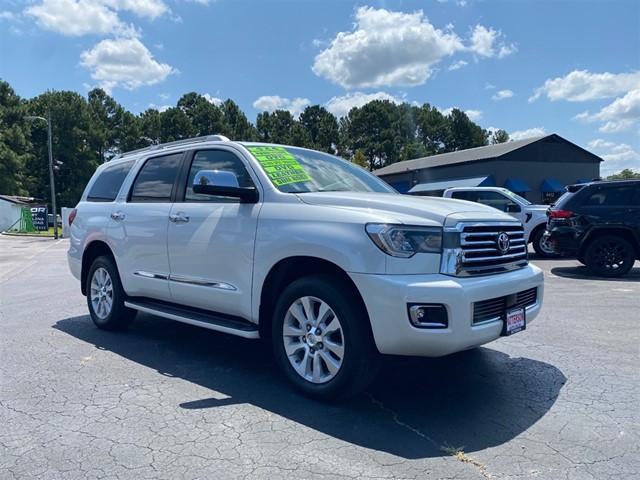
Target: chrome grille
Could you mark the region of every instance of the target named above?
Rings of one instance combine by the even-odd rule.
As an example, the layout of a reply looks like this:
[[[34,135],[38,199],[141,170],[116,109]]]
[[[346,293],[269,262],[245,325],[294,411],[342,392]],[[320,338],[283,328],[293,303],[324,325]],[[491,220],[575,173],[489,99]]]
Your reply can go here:
[[[492,274],[521,268],[528,264],[527,247],[523,227],[518,222],[498,222],[494,223],[461,224],[454,228],[445,230],[446,234],[441,273],[457,276],[471,276]],[[508,243],[508,247],[501,251],[500,246],[505,247]],[[500,242],[508,237],[508,241]]]
[[[534,305],[537,301],[537,288],[534,287],[511,295],[475,302],[473,306],[473,317],[472,324],[477,324],[502,318],[506,311],[516,308],[525,308]]]

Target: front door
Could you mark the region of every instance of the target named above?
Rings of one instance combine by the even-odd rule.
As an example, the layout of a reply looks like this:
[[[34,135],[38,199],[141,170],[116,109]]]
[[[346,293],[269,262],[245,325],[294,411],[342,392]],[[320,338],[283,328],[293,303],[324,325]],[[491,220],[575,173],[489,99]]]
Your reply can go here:
[[[236,198],[205,195],[193,193],[192,184],[196,173],[201,170],[220,170],[234,173],[240,186],[253,186],[253,181],[240,157],[232,151],[223,148],[194,151],[184,194],[180,193],[171,210],[168,228],[168,249],[171,274],[170,289],[173,300],[177,303],[250,319],[251,303],[246,300],[251,297],[254,257],[254,249],[258,216],[261,204],[242,203]]]

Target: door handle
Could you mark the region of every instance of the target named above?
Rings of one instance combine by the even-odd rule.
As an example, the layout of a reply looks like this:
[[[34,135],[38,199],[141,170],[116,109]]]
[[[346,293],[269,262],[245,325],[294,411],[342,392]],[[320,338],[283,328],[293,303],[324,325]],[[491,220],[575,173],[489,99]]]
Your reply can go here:
[[[169,217],[170,221],[174,223],[185,223],[189,221],[190,217],[186,214],[182,212],[177,213],[179,214],[171,214]]]
[[[111,219],[118,221],[124,220],[125,216],[125,215],[122,211],[118,211],[118,212],[111,213],[110,218],[111,216]]]

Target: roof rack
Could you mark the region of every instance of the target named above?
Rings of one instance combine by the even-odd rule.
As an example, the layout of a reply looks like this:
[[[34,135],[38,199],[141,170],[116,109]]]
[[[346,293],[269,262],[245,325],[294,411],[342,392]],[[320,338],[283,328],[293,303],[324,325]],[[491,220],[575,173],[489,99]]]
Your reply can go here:
[[[205,135],[207,136],[202,136],[179,140],[150,146],[119,154],[112,159],[122,158],[128,156],[135,154],[160,150],[176,146],[200,143],[214,141],[230,141],[230,139],[222,135]]]

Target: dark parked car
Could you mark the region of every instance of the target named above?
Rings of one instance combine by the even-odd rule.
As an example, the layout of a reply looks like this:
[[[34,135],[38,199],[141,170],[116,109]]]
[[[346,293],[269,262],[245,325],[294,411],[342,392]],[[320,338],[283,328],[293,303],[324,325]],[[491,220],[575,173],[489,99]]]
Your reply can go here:
[[[575,257],[597,275],[605,277],[616,277],[628,273],[633,266],[636,259],[640,259],[640,180],[625,180],[621,181],[602,181],[568,186],[565,194],[547,212],[547,220],[546,235],[553,250],[560,255]]]

